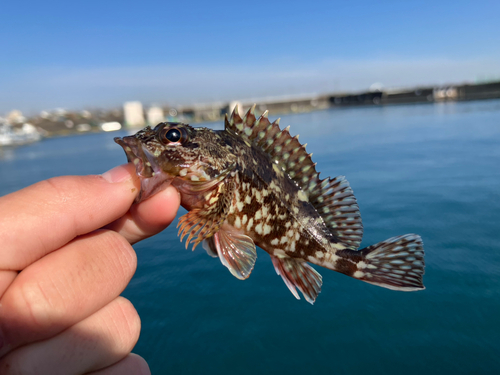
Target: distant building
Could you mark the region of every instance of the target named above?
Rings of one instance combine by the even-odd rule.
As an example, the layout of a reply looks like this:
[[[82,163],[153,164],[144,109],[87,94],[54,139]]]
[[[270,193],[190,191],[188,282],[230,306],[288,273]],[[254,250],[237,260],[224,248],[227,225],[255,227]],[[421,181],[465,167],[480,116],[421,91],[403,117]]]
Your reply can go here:
[[[124,115],[125,125],[129,127],[143,127],[145,124],[145,122],[143,110],[142,103],[138,101],[128,102],[124,103]]]
[[[163,109],[159,107],[153,106],[148,109],[147,114],[147,119],[148,125],[149,125],[153,127],[157,125],[158,123],[163,122],[165,121]]]
[[[12,124],[22,123],[26,121],[26,119],[23,115],[21,111],[17,110],[12,110],[7,116],[7,121]]]

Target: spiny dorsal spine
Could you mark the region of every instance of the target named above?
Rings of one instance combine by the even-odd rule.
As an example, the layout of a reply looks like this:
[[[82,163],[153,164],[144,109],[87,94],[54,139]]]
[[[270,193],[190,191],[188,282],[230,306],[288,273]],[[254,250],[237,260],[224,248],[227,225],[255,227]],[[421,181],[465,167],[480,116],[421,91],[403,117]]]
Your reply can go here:
[[[266,110],[258,119],[254,113],[255,109],[255,105],[247,111],[242,119],[236,107],[231,115],[230,120],[225,123],[226,129],[230,129],[242,136],[246,137],[271,156],[272,160],[278,162],[278,164],[308,195],[311,191],[310,187],[315,185],[310,182],[320,183],[319,174],[315,168],[316,164],[312,162],[310,155],[305,150],[305,145],[301,145],[298,140],[298,136],[291,137],[288,127],[282,131],[279,126],[279,119],[271,123],[268,118]]]

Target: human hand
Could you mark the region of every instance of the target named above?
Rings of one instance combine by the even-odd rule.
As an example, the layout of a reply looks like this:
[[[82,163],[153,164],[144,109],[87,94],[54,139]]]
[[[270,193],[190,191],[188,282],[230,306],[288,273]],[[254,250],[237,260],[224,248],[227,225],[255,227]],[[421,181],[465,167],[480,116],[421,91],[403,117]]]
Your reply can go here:
[[[115,168],[101,176],[65,176],[47,180],[0,198],[0,374],[80,374],[94,372],[98,374],[149,374],[149,368],[142,358],[130,353],[139,337],[140,319],[132,304],[120,295],[134,274],[136,267],[136,255],[131,244],[160,232],[174,220],[180,201],[178,192],[172,187],[139,204],[131,206],[139,190],[140,185],[133,166],[129,164]]]

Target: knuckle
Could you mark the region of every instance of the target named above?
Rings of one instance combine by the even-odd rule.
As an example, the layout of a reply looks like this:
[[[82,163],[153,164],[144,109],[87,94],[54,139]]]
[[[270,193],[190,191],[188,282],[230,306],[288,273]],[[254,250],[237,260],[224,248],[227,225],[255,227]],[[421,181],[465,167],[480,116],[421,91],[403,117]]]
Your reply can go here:
[[[20,313],[21,313],[31,320],[33,325],[43,326],[48,323],[48,312],[50,309],[51,304],[44,290],[43,285],[36,281],[30,281],[22,284],[19,289],[19,301]]]
[[[30,317],[33,325],[41,327],[49,325],[52,323],[51,315],[52,305],[53,302],[50,298],[51,293],[46,288],[44,284],[34,280],[23,284],[20,289],[20,297],[23,305],[22,309],[27,316]]]
[[[36,340],[58,329],[57,319],[54,321],[54,315],[51,311],[51,302],[42,283],[35,281],[24,281],[20,277],[20,282],[16,283],[13,287],[6,292],[2,299],[3,314],[2,315],[2,330],[5,337],[4,338],[13,348],[23,343]]]

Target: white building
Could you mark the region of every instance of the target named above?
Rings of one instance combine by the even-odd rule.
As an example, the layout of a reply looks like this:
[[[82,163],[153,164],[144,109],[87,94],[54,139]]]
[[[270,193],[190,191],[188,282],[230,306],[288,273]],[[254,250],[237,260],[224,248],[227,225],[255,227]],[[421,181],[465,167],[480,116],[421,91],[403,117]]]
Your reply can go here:
[[[147,115],[147,119],[148,125],[152,126],[153,127],[157,125],[158,123],[163,122],[165,121],[163,109],[159,107],[155,106],[148,108]]]
[[[124,103],[124,118],[126,126],[131,127],[145,127],[145,122],[144,115],[142,103],[138,101],[134,101],[132,102],[128,102]]]

